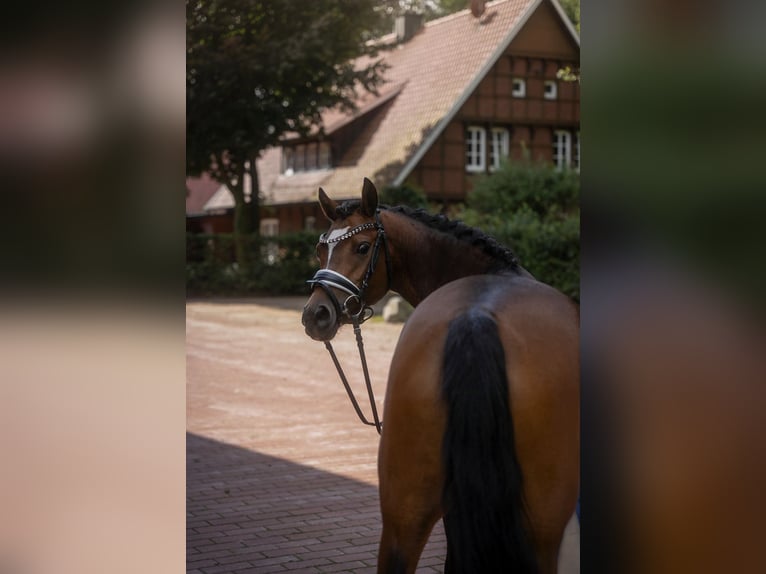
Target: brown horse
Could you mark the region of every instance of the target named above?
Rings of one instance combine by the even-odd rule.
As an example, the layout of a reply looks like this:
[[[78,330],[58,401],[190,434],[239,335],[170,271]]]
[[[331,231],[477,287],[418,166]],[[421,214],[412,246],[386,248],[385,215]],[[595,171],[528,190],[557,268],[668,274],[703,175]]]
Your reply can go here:
[[[318,341],[332,340],[341,324],[364,315],[365,306],[380,300],[390,288],[417,307],[402,331],[392,362],[386,391],[379,456],[379,485],[383,527],[378,560],[378,573],[413,573],[434,524],[443,516],[447,541],[446,572],[472,573],[513,572],[556,572],[559,548],[566,525],[575,508],[579,483],[579,377],[578,308],[565,296],[534,278],[519,265],[512,253],[481,232],[445,218],[407,209],[379,207],[376,187],[365,178],[361,200],[337,203],[319,189],[320,204],[331,225],[316,247],[321,266],[312,282],[315,288],[302,314],[307,334]]]

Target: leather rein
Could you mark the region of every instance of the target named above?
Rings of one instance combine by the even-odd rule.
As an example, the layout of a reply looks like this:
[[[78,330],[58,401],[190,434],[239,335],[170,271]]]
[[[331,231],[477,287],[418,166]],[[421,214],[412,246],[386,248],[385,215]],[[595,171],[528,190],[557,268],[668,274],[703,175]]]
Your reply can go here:
[[[382,246],[385,253],[387,284],[386,293],[389,289],[391,277],[390,258],[384,228],[380,219],[380,211],[376,210],[374,222],[369,222],[357,226],[337,237],[330,239],[328,234],[323,234],[319,240],[319,244],[329,244],[341,242],[367,229],[375,229],[377,233],[367,270],[359,286],[342,274],[330,269],[320,269],[308,283],[314,288],[318,286],[324,290],[334,306],[337,318],[346,315],[353,325],[372,414],[373,421],[369,421],[365,416],[350,386],[330,341],[324,342],[357,415],[363,424],[376,427],[377,433],[381,434],[382,422],[379,418],[374,395],[370,380],[361,331],[361,324],[372,317],[374,313],[372,307],[366,305],[364,296],[376,267]],[[348,295],[341,305],[332,288],[340,290]]]

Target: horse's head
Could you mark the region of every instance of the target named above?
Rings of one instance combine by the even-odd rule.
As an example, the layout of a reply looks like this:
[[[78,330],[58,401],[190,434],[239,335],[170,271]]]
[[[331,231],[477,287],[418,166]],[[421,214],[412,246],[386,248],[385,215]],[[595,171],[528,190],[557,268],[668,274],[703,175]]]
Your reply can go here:
[[[342,323],[360,322],[369,316],[368,306],[380,300],[388,290],[390,260],[385,235],[378,210],[378,197],[376,187],[365,177],[360,201],[353,201],[340,204],[328,197],[323,189],[319,189],[320,206],[331,224],[327,232],[321,236],[316,249],[321,268],[311,281],[313,291],[304,309],[302,319],[307,334],[315,340],[328,341],[333,338]]]

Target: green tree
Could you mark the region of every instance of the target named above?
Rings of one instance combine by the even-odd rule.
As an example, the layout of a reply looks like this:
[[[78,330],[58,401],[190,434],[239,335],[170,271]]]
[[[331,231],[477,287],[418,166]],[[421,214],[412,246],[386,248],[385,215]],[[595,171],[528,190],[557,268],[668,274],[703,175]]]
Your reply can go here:
[[[235,239],[238,263],[248,265],[246,236],[257,228],[259,185],[255,161],[265,149],[276,144],[287,131],[305,134],[321,123],[321,111],[336,106],[352,108],[356,90],[374,91],[381,81],[382,63],[375,60],[375,49],[368,42],[379,25],[379,14],[374,10],[375,0],[314,0],[303,2],[291,0],[187,0],[187,71],[186,75],[187,111],[187,173],[192,176],[208,171],[213,178],[229,187],[235,200]],[[248,168],[253,182],[251,200],[246,200],[243,183]],[[366,54],[372,57],[366,65],[354,66],[354,58]]]
[[[381,191],[379,195],[379,200],[381,204],[392,206],[407,206],[413,208],[428,208],[428,203],[427,198],[422,189],[417,186],[406,183],[400,186],[388,186]]]
[[[468,197],[466,208],[460,216],[469,224],[479,227],[512,249],[517,255],[522,265],[537,278],[555,287],[575,299],[579,299],[579,195],[580,185],[578,173],[570,170],[558,171],[551,165],[526,161],[522,163],[507,163],[492,175],[479,179]]]
[[[576,29],[579,34],[580,30],[580,0],[560,0],[560,3],[565,12]]]

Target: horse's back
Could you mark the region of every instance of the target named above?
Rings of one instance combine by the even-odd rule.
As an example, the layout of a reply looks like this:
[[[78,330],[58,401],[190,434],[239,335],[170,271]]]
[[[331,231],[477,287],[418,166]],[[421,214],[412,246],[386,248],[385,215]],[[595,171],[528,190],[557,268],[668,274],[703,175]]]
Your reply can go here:
[[[495,319],[506,350],[509,378],[523,380],[531,377],[538,380],[536,386],[547,383],[555,384],[565,374],[575,373],[574,379],[566,383],[579,387],[579,316],[577,306],[567,297],[549,286],[529,278],[509,275],[478,275],[464,278],[450,283],[435,291],[418,305],[402,331],[392,364],[392,370],[404,368],[416,358],[418,363],[440,360],[448,327],[454,319],[472,309],[481,308]]]
[[[577,306],[567,297],[548,285],[527,277],[502,274],[469,276],[449,283],[436,290],[419,304],[403,330],[402,337],[408,336],[408,331],[419,331],[414,336],[422,334],[423,329],[433,329],[439,325],[444,326],[457,316],[472,308],[481,307],[494,316],[499,325],[516,325],[516,330],[534,332],[541,328],[551,330],[551,335],[557,334],[575,341],[578,337],[579,323]]]

